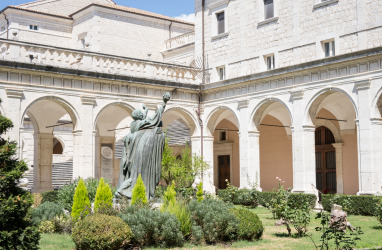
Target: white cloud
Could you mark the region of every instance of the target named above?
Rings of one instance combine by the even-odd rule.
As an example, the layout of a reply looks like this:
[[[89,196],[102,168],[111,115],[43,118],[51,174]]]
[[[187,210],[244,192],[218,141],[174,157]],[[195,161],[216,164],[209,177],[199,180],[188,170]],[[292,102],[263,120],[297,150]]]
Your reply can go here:
[[[195,14],[193,13],[189,14],[182,14],[179,16],[174,18],[179,19],[186,21],[194,23],[195,21]]]

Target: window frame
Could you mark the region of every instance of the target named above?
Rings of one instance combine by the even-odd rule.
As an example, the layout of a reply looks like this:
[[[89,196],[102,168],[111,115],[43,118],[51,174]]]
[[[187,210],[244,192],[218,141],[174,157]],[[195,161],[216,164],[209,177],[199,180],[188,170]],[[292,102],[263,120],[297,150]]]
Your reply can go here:
[[[29,30],[38,31],[39,30],[39,26],[38,25],[30,24],[29,26]]]
[[[276,67],[275,58],[275,54],[269,54],[264,56],[265,63],[265,67],[267,71],[272,70],[274,70]],[[270,60],[270,65],[269,62],[269,58]]]
[[[227,142],[229,141],[228,137],[229,133],[228,128],[223,128],[219,130],[218,138],[218,142]],[[222,138],[222,134],[225,133],[225,140],[220,139]]]
[[[329,39],[331,40],[326,40],[321,42],[322,49],[323,53],[323,57],[325,58],[332,57],[336,55],[336,46],[335,39]],[[328,52],[327,50],[328,48]]]
[[[228,7],[229,1],[227,0],[224,0],[208,5],[209,11],[209,16],[211,28],[211,39],[212,41],[219,38],[227,37],[229,34],[229,11]],[[218,14],[222,13],[223,11],[224,13],[224,32],[219,34],[218,29],[218,19],[217,21]]]
[[[217,70],[218,79],[219,81],[223,81],[227,79],[226,76],[226,69],[225,65],[221,65],[223,66],[220,66],[216,68]]]
[[[226,29],[225,25],[226,21],[226,15],[225,10],[221,11],[215,13],[216,21],[217,24],[216,27],[217,30],[216,31],[217,35],[220,35],[226,33]],[[222,21],[220,20],[219,19],[219,15],[220,15],[223,14],[223,21],[222,19],[223,24],[222,29],[224,30],[220,31],[220,29],[221,27],[219,21]]]
[[[275,17],[275,1],[273,0],[263,0],[264,14],[264,20],[267,20]],[[267,5],[271,5],[272,8],[271,13],[272,11],[272,16],[267,17],[268,9],[269,8],[271,7],[267,7]],[[266,4],[266,1],[272,1],[272,3],[270,4]]]

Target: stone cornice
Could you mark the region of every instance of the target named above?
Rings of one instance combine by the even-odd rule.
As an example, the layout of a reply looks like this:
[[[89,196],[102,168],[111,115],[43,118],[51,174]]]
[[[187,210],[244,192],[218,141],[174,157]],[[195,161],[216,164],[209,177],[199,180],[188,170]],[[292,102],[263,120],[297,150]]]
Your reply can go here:
[[[96,99],[92,97],[83,96],[82,95],[81,100],[82,105],[86,105],[95,106],[96,104]]]
[[[291,100],[294,101],[303,99],[304,93],[305,92],[300,90],[298,91],[294,91],[290,93],[291,95]]]
[[[355,85],[357,92],[360,91],[370,89],[371,81],[368,79],[364,80],[363,80],[355,82]]]
[[[249,104],[249,100],[242,100],[238,102],[238,109],[241,109],[248,108]]]
[[[23,95],[23,91],[22,90],[14,89],[7,89],[5,90],[8,98],[21,99],[22,99]]]

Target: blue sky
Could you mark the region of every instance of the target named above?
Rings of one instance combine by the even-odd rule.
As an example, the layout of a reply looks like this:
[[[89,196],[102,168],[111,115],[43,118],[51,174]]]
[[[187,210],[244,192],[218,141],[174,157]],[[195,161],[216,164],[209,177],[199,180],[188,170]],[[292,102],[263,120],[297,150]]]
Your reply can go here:
[[[136,8],[146,10],[148,11],[165,15],[172,17],[178,17],[183,14],[188,15],[194,13],[194,0],[114,0],[117,4]],[[0,0],[0,10],[4,9],[7,5],[17,5],[22,4],[28,2],[35,1],[33,0]]]

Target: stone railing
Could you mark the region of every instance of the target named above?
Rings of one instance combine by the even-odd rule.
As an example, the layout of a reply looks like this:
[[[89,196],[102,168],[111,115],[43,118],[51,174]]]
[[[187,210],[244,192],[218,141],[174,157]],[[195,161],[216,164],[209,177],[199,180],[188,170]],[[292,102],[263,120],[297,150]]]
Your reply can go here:
[[[2,39],[0,39],[0,60],[12,61],[40,65],[80,70],[128,76],[146,79],[176,82],[192,84],[196,84],[195,74],[192,68],[180,65],[171,64],[110,55],[84,51],[61,48]]]
[[[188,44],[195,42],[195,34],[194,32],[190,32],[185,34],[184,34],[170,39],[166,41],[166,48],[167,50],[175,48]]]

